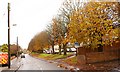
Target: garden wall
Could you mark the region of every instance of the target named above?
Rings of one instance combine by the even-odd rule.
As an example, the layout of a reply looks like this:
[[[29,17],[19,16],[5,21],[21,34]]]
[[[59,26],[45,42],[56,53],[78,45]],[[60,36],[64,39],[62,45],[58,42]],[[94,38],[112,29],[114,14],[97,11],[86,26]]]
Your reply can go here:
[[[93,63],[97,62],[108,61],[113,60],[120,59],[120,41],[116,42],[118,43],[113,43],[113,45],[111,46],[104,46],[103,48],[103,52],[96,52],[96,50],[92,50],[91,48],[91,50],[86,48],[80,47],[78,53],[78,58],[77,56],[78,61],[80,64]],[[85,59],[80,58],[81,56]]]

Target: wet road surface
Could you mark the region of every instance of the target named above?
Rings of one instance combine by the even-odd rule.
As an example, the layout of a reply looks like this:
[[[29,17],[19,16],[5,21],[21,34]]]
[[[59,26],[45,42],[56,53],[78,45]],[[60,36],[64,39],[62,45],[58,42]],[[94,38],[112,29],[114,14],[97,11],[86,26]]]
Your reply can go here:
[[[25,54],[25,58],[22,58],[21,60],[21,64],[20,68],[16,71],[18,72],[22,72],[20,71],[25,72],[54,72],[52,71],[57,72],[62,72],[60,71],[65,72],[66,72],[66,70],[57,66],[58,65],[54,63],[50,63],[46,61],[40,59],[34,58],[27,54]],[[67,70],[67,72],[68,72],[68,71]]]

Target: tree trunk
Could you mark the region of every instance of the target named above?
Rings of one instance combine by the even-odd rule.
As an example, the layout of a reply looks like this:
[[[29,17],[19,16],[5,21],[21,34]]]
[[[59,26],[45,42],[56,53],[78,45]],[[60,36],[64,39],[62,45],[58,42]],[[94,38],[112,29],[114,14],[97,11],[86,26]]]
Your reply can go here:
[[[67,43],[65,44],[63,44],[64,54],[65,55],[67,55],[67,51],[66,47]]]
[[[55,54],[54,49],[54,40],[52,43],[52,54]]]
[[[61,43],[59,46],[59,53],[61,56]]]

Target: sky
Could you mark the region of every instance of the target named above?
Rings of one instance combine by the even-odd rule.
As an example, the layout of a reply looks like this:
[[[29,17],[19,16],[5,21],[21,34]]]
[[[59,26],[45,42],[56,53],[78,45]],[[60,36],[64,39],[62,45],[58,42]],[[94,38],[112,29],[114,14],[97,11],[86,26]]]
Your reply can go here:
[[[7,24],[8,18],[8,13],[7,15],[8,9],[7,11],[8,1],[10,4],[10,43],[12,44],[16,44],[17,37],[18,35],[18,41],[19,45],[23,48],[27,48],[30,41],[36,34],[44,30],[45,29],[47,24],[51,21],[52,17],[56,15],[58,11],[64,0],[0,0],[0,45],[5,44],[3,43],[8,43],[8,22]],[[12,25],[16,24],[16,26],[14,26]]]

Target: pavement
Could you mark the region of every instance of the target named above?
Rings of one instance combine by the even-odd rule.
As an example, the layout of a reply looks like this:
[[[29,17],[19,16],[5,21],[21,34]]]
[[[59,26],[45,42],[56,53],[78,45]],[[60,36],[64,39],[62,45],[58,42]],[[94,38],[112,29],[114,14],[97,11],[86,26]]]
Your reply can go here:
[[[19,58],[15,58],[15,59],[11,61],[11,69],[9,70],[18,70],[19,69],[21,65],[20,60],[21,62],[21,57],[17,57]]]
[[[19,57],[17,58],[16,58],[12,60],[11,59],[11,64],[10,69],[7,68],[9,67],[4,68],[2,72],[4,72],[4,70],[11,70],[11,71],[14,70],[14,71],[19,69],[21,65],[20,60],[21,62],[21,58]]]
[[[78,67],[82,69],[80,70],[112,70],[113,72],[113,70],[117,72],[118,70],[120,72],[120,60],[113,60],[109,61],[101,62],[96,63],[86,64]]]
[[[72,66],[68,64],[56,61],[51,61],[51,60],[47,62],[52,63],[58,64],[57,65],[57,66],[71,71],[75,71],[80,70],[79,68]]]

